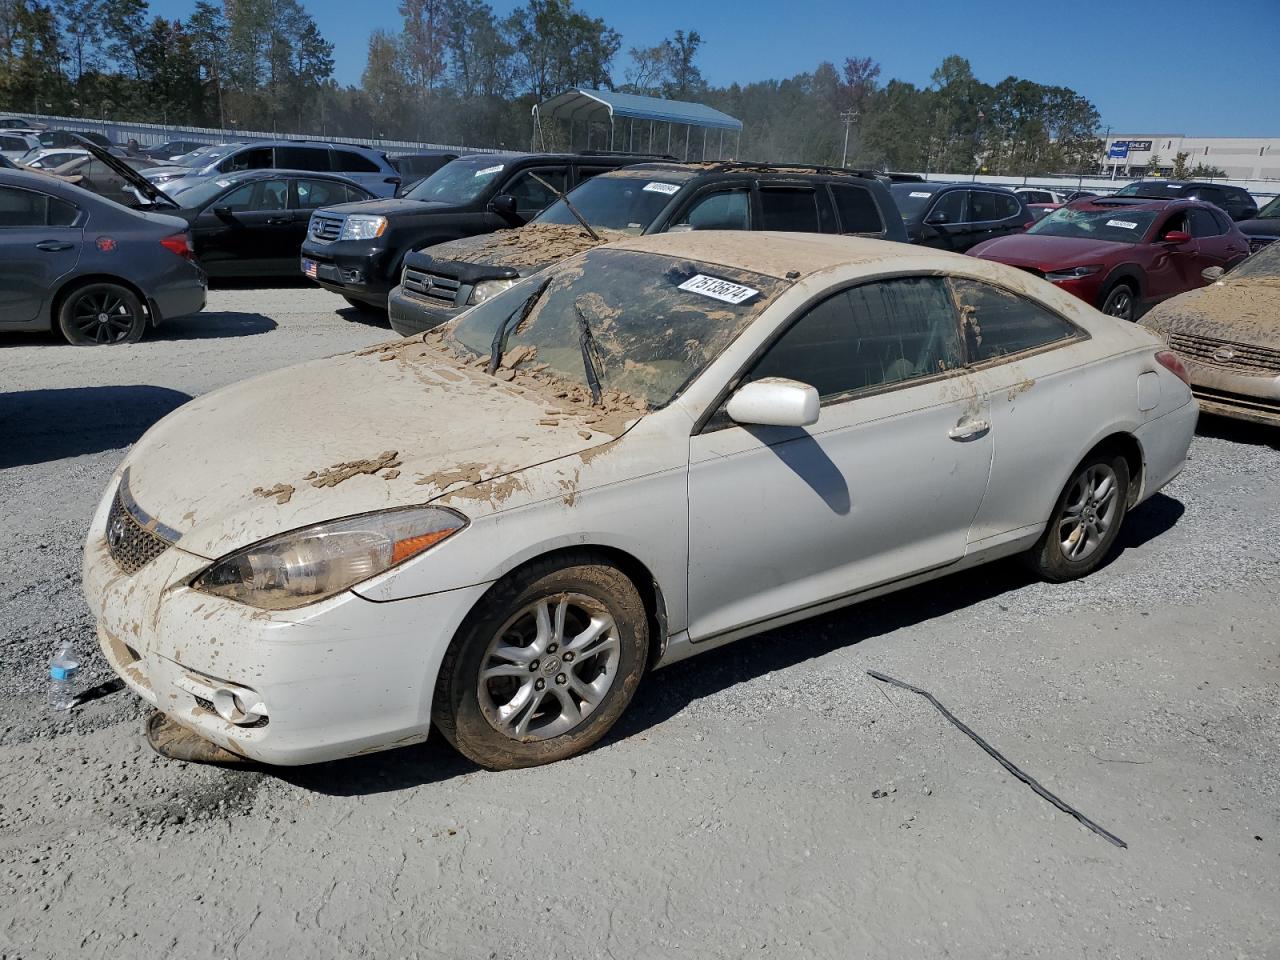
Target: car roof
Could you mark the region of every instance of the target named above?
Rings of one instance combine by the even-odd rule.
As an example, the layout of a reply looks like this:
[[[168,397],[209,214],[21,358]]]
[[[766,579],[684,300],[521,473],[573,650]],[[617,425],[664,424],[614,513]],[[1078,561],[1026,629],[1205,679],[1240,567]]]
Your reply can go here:
[[[797,279],[843,265],[891,258],[906,269],[939,269],[939,261],[954,260],[969,267],[973,258],[925,247],[843,235],[758,231],[720,231],[706,230],[647,235],[614,242],[610,247],[733,267],[782,279]]]
[[[1194,199],[1175,197],[1151,198],[1132,196],[1106,196],[1102,197],[1081,197],[1067,205],[1074,209],[1083,209],[1091,207],[1102,209],[1121,207],[1159,211],[1175,206],[1212,208],[1212,205]]]

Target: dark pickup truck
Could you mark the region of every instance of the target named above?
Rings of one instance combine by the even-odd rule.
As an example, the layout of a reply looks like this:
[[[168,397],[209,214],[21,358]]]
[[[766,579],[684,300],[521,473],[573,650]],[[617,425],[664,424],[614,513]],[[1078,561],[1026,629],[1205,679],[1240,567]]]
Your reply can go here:
[[[407,255],[401,284],[390,293],[389,316],[393,329],[405,335],[434,327],[552,263],[599,244],[627,236],[689,230],[763,230],[857,235],[906,242],[908,236],[889,189],[874,175],[827,168],[724,162],[642,163],[596,177],[568,194],[573,210],[561,199],[524,227],[446,243]],[[591,226],[594,237],[579,223],[574,210]]]
[[[398,282],[406,253],[429,245],[520,226],[557,199],[555,191],[565,192],[595,175],[649,159],[652,155],[496,153],[460,156],[427,177],[400,198],[341,204],[319,209],[312,215],[301,251],[301,269],[306,276],[360,308],[385,310],[389,291]]]

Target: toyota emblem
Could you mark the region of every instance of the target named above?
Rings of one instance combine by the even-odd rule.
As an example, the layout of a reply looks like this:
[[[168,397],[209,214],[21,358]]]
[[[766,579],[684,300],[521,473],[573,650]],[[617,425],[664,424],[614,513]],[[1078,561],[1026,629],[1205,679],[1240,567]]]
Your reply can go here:
[[[1223,347],[1215,350],[1212,354],[1212,359],[1222,362],[1230,361],[1236,357],[1236,352],[1232,349],[1227,347]]]
[[[109,525],[107,530],[106,537],[109,547],[113,549],[118,548],[125,535],[125,522],[123,517],[117,516]]]

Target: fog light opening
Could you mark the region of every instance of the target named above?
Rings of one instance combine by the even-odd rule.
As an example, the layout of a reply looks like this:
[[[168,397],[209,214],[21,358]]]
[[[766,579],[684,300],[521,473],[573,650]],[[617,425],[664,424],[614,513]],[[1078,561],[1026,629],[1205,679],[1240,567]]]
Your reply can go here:
[[[214,691],[212,702],[214,709],[221,718],[230,723],[240,726],[254,725],[266,715],[266,708],[251,690],[233,690],[223,687]]]

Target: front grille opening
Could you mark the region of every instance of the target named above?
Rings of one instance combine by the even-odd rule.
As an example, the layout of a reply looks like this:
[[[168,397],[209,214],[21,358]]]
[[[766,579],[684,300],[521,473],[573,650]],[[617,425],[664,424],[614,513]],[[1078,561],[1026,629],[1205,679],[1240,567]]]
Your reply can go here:
[[[429,273],[406,267],[402,280],[402,286],[404,291],[414,296],[438,301],[452,305],[456,303],[461,284],[457,279]]]
[[[1249,375],[1274,376],[1280,373],[1280,350],[1200,336],[1173,333],[1169,337],[1169,345],[1176,352],[1199,363],[1218,367]]]
[[[125,504],[122,492],[118,489],[107,518],[106,537],[109,554],[123,572],[131,576],[168,549],[172,542],[143,526],[130,512]]]

